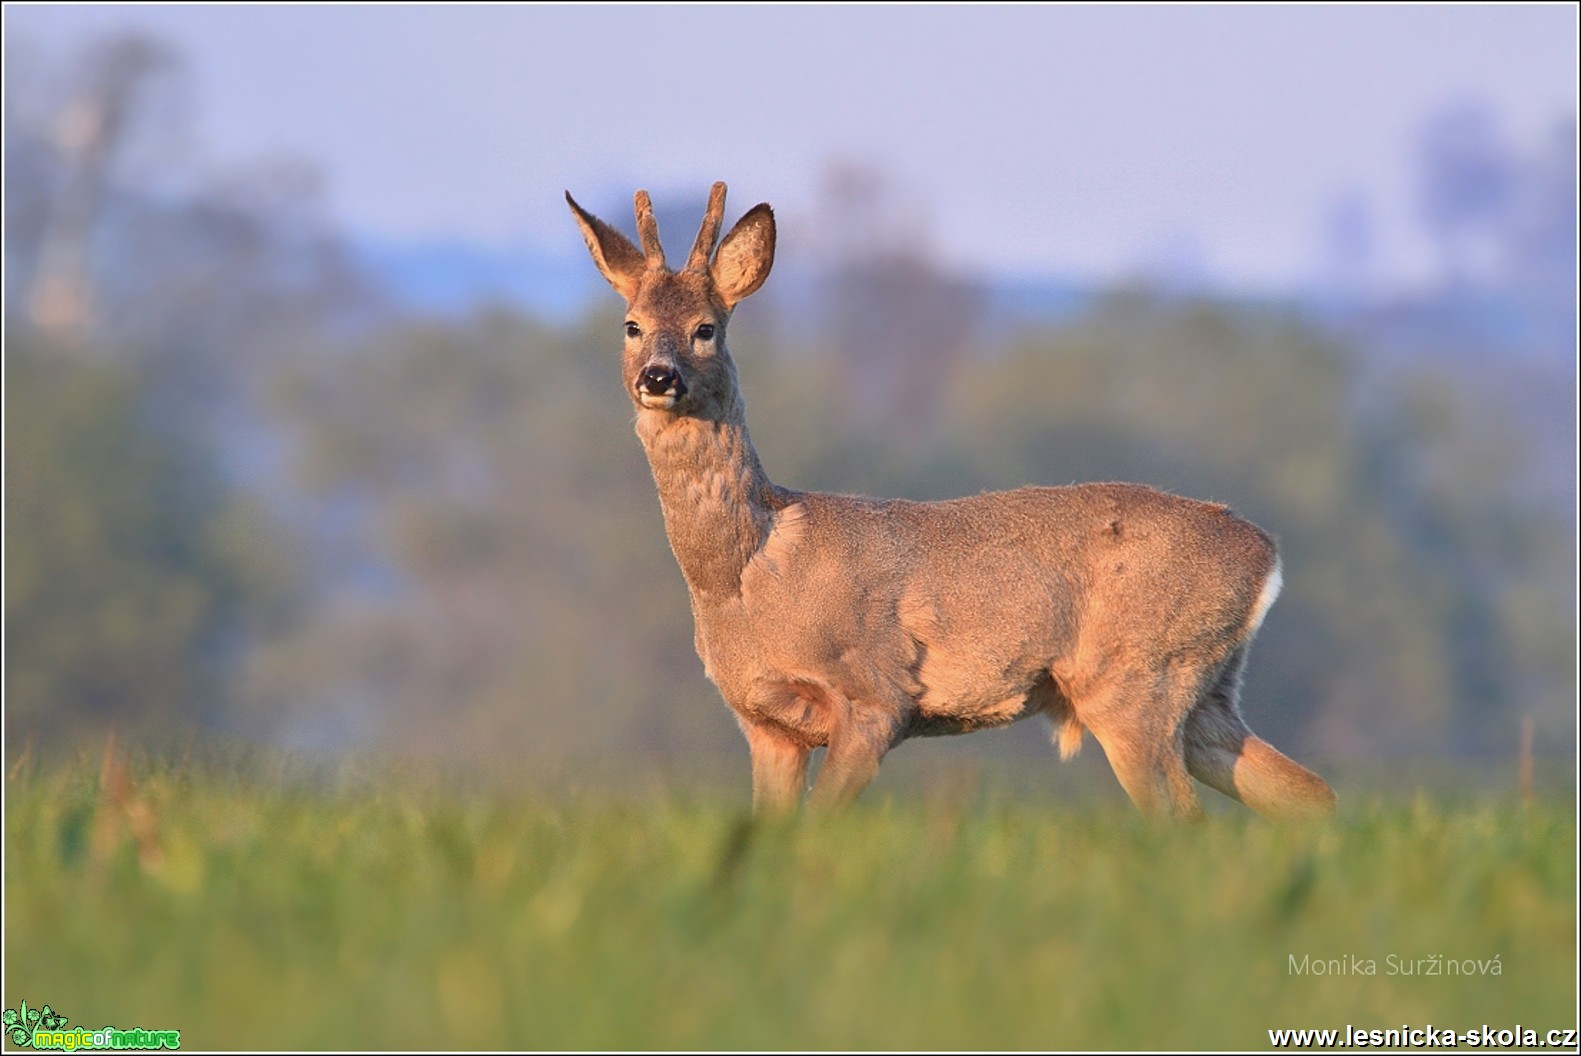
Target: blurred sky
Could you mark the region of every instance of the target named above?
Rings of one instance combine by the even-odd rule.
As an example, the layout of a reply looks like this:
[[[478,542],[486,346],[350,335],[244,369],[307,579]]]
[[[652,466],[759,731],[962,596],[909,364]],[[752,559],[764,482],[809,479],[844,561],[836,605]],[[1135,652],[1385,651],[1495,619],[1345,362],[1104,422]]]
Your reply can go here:
[[[1433,259],[1411,207],[1413,135],[1430,113],[1453,100],[1484,100],[1518,141],[1534,143],[1577,108],[1577,12],[1574,5],[1245,7],[622,7],[4,6],[8,63],[19,43],[36,48],[45,71],[91,34],[138,26],[174,44],[193,74],[195,139],[215,166],[286,153],[312,160],[327,178],[332,216],[352,232],[380,238],[466,238],[499,247],[527,241],[552,252],[581,252],[560,193],[568,187],[590,206],[628,200],[634,186],[700,195],[714,178],[731,182],[731,216],[766,198],[786,217],[811,216],[826,163],[839,157],[880,166],[917,210],[926,241],[946,265],[1010,275],[1105,279],[1168,265],[1198,270],[1201,280],[1231,288],[1280,289],[1309,279],[1318,265],[1323,218],[1340,195],[1359,191],[1373,206],[1381,278],[1407,284],[1430,273]]]

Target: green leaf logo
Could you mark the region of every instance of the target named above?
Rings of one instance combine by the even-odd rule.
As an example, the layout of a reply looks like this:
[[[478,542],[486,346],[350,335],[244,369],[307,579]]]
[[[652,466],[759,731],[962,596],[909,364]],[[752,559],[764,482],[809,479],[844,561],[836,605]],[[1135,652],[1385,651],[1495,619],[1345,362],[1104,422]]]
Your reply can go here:
[[[26,1048],[33,1044],[35,1032],[39,1030],[54,1031],[60,1030],[69,1018],[57,1013],[47,1004],[37,1009],[30,1009],[23,1000],[18,1009],[5,1009],[2,1016],[4,1033],[13,1044]]]
[[[31,1046],[33,1033],[30,1023],[30,1012],[24,999],[20,1004],[20,1010],[6,1009],[3,1014],[3,1020],[6,1033],[13,1044],[24,1047]]]

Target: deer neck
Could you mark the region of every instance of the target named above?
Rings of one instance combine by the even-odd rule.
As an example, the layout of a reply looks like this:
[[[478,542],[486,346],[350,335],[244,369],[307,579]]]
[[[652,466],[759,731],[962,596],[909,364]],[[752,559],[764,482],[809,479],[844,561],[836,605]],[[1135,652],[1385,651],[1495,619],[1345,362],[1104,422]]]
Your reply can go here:
[[[739,395],[726,415],[711,419],[646,412],[639,415],[636,429],[646,451],[657,487],[669,541],[695,601],[722,600],[739,594],[742,571],[766,538],[776,506],[776,491],[763,470],[749,436]]]

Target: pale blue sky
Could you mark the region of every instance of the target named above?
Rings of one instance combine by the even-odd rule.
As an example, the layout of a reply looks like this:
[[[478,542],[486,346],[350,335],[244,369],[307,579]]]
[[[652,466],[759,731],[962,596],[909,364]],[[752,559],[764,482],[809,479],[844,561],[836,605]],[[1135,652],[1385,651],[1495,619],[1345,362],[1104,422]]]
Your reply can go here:
[[[88,34],[135,25],[167,39],[186,57],[196,94],[195,137],[216,166],[283,151],[313,160],[327,177],[334,218],[353,230],[391,238],[458,236],[500,245],[528,241],[552,252],[580,250],[560,194],[567,187],[588,203],[628,200],[634,186],[701,194],[712,179],[730,181],[732,215],[766,198],[794,232],[797,218],[811,216],[824,163],[837,156],[879,164],[924,217],[928,241],[946,264],[1022,275],[1119,276],[1165,254],[1198,256],[1209,277],[1228,286],[1275,288],[1309,277],[1316,263],[1322,214],[1341,190],[1357,188],[1376,206],[1383,271],[1403,282],[1425,273],[1429,259],[1410,209],[1412,134],[1430,112],[1455,98],[1487,101],[1517,141],[1533,145],[1557,120],[1576,113],[1577,29],[1575,6],[1086,7],[623,7],[5,6],[5,31],[55,61]]]

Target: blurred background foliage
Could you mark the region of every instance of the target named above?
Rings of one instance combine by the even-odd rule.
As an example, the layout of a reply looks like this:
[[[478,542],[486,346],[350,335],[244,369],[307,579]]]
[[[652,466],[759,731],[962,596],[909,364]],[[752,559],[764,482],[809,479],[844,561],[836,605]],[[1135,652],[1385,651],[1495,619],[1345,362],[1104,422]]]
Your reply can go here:
[[[362,747],[460,758],[690,760],[736,752],[740,738],[693,653],[691,618],[616,368],[620,316],[612,293],[573,324],[548,323],[504,302],[446,316],[413,310],[362,269],[317,205],[311,166],[276,159],[222,174],[169,162],[191,91],[178,58],[152,40],[106,40],[49,83],[8,79],[6,134],[6,737],[68,742],[115,725],[159,738],[199,729],[330,751]],[[770,476],[789,487],[933,498],[1025,485],[1123,478],[1230,504],[1280,537],[1288,579],[1249,668],[1246,705],[1257,729],[1299,756],[1370,758],[1508,756],[1523,716],[1537,718],[1540,751],[1573,753],[1575,741],[1575,125],[1528,153],[1501,140],[1489,115],[1462,107],[1421,130],[1421,217],[1443,249],[1443,286],[1414,300],[1370,301],[1333,282],[1330,299],[1235,301],[1147,280],[1098,291],[1058,321],[1012,318],[997,310],[991,279],[946,273],[916,241],[872,168],[831,165],[826,214],[804,222],[815,282],[770,282],[731,326],[755,438]],[[1333,218],[1334,265],[1342,279],[1366,227],[1354,208]],[[700,210],[667,224],[672,242],[688,240]]]

